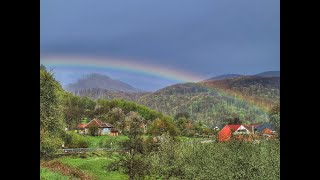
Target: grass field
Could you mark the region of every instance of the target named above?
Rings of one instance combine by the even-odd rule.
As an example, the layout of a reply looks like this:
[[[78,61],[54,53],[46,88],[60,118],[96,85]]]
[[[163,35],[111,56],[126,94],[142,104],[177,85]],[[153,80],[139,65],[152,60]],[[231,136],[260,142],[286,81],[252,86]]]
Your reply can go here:
[[[66,165],[80,169],[82,171],[91,175],[99,180],[107,180],[105,179],[112,180],[117,180],[128,179],[127,175],[123,174],[119,172],[108,171],[106,168],[107,165],[116,160],[117,160],[118,156],[116,153],[107,153],[109,154],[104,154],[100,156],[98,155],[91,155],[93,156],[88,155],[86,158],[76,157],[65,157],[59,158],[59,161]]]
[[[43,180],[67,180],[72,179],[68,177],[63,175],[58,172],[54,172],[49,170],[45,168],[40,168],[40,179]]]
[[[126,136],[121,135],[117,136],[84,136],[86,141],[87,141],[90,148],[108,147],[110,147],[110,144],[112,141],[112,145],[111,147],[115,147],[119,145],[122,142],[129,139],[128,138],[127,136]]]

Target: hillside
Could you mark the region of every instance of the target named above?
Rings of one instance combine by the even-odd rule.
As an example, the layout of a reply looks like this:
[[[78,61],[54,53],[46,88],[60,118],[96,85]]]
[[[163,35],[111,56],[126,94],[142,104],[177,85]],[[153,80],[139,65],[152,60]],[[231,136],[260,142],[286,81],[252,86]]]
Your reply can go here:
[[[230,96],[212,88],[209,88],[203,84],[193,83],[185,83],[183,84],[177,84],[161,89],[154,93],[145,95],[139,98],[138,103],[145,105],[156,110],[173,116],[177,114],[177,113],[186,112],[190,114],[192,120],[197,121],[201,121],[210,126],[217,125],[221,125],[227,122],[228,119],[238,117],[245,122],[252,122],[265,121],[267,120],[267,116],[266,112],[240,99]]]
[[[225,92],[230,95],[245,99],[250,102],[256,105],[266,109],[270,109],[272,105],[280,99],[280,77],[272,77],[250,76],[242,76],[244,77],[232,78],[233,79],[215,80],[203,82],[200,83],[208,87],[218,89]]]
[[[242,121],[250,122],[267,121],[267,112],[280,98],[280,77],[243,76],[234,74],[228,74],[197,83],[185,83],[169,86],[152,93],[150,92],[140,92],[116,91],[98,88],[84,89],[75,91],[74,94],[82,97],[86,96],[95,99],[110,99],[108,100],[119,99],[133,101],[166,114],[173,116],[178,113],[185,112],[189,113],[193,121],[202,121],[209,125],[220,125],[225,123],[231,118],[239,117]],[[260,74],[264,76],[270,75],[270,73],[265,72]]]
[[[117,91],[117,92],[109,90],[96,88],[91,88],[93,89],[86,89],[75,91],[74,94],[81,97],[89,97],[93,99],[106,99],[111,100],[116,99],[120,99],[132,101],[137,101],[140,97],[144,95],[149,94],[149,92],[133,92]]]
[[[236,74],[224,74],[226,75],[222,75],[216,76],[212,78],[206,80],[204,81],[217,80],[221,80],[226,79],[240,77],[244,75]]]
[[[255,75],[253,76],[267,77],[280,77],[280,71],[265,71],[267,72],[263,72]]]
[[[121,81],[112,79],[107,76],[95,73],[86,76],[80,79],[76,82],[70,84],[66,86],[66,90],[70,92],[74,92],[74,93],[81,90],[92,89],[103,89],[118,92],[116,91],[133,92],[139,92],[140,90],[133,87],[132,86]]]

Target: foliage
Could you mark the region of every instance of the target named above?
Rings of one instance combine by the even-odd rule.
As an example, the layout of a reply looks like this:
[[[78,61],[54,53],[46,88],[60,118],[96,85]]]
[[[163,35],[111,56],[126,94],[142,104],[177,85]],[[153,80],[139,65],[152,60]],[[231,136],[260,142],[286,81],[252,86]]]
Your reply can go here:
[[[128,140],[128,137],[126,136],[120,135],[118,136],[82,136],[85,140],[87,143],[89,148],[113,148],[117,149],[121,147],[122,143],[127,140]]]
[[[278,134],[280,138],[280,103],[276,103],[272,109],[271,110],[269,114],[270,123],[272,123],[274,125],[275,129],[278,133]]]
[[[74,132],[67,132],[64,139],[65,143],[65,147],[70,148],[88,148],[89,146],[88,147],[88,143],[85,138],[85,137]]]
[[[254,144],[241,142],[213,143],[202,143],[198,142],[188,143],[184,143],[174,140],[170,137],[164,137],[160,144],[159,150],[152,153],[145,159],[150,165],[150,176],[156,178],[171,179],[169,178],[186,179],[266,179],[280,179],[280,146],[279,141],[272,141],[262,142],[258,144]]]
[[[134,112],[130,112],[128,116],[127,116],[125,120],[127,124],[126,123],[126,128],[124,128],[125,131],[128,136],[129,140],[128,140],[122,145],[127,149],[127,153],[123,153],[123,155],[120,159],[120,160],[110,165],[109,168],[116,170],[119,170],[123,172],[128,175],[130,180],[143,178],[147,173],[146,169],[147,170],[149,165],[145,162],[143,157],[144,153],[143,139],[142,135],[144,134],[144,129],[142,125],[144,124],[144,120],[138,113]]]
[[[63,97],[64,113],[64,117],[69,128],[70,129],[74,129],[79,123],[83,123],[85,119],[86,121],[91,120],[94,116],[94,111],[96,106],[96,102],[86,97],[81,97],[75,96],[70,93],[64,92]]]
[[[205,81],[201,83],[211,88],[214,88],[223,91],[232,96],[238,97],[246,100],[266,110],[270,110],[273,104],[279,101],[280,95],[280,77],[270,77],[248,76],[243,76],[243,77],[223,79],[224,80],[217,80]]]
[[[40,158],[49,158],[53,156],[57,150],[58,149],[62,147],[63,142],[60,136],[55,135],[51,134],[50,135],[47,131],[41,130],[40,131]]]
[[[174,136],[178,135],[179,134],[179,130],[174,123],[172,119],[173,118],[168,117],[164,117],[160,119],[160,118],[155,119],[151,124],[148,129],[148,132],[153,135],[161,135],[167,132],[171,135]]]
[[[103,121],[110,123],[119,128],[121,121],[123,121],[125,117],[130,111],[134,111],[139,113],[144,119],[149,120],[153,120],[159,118],[163,116],[162,114],[154,110],[152,110],[144,106],[136,104],[137,103],[127,101],[119,100],[109,100],[103,99],[93,100],[87,97],[80,97],[73,95],[70,93],[63,93],[64,111],[64,115],[66,122],[70,129],[75,129],[78,124],[82,122],[82,119],[87,118],[90,120],[93,118],[98,118]]]
[[[174,119],[184,118],[194,122],[198,121],[202,122],[211,128],[228,123],[228,119],[233,119],[237,117],[243,121],[246,121],[251,123],[256,122],[266,122],[268,119],[267,112],[243,100],[227,94],[219,90],[197,83],[186,83],[182,84],[178,84],[167,87],[154,93],[145,95],[139,98],[138,102],[163,113],[177,117]]]
[[[56,149],[62,145],[61,137],[63,134],[64,124],[61,95],[62,93],[62,89],[60,85],[54,78],[52,73],[47,71],[44,66],[40,66],[40,157],[43,158],[46,156],[50,156],[54,153]]]
[[[67,176],[65,176],[58,172],[54,172],[49,170],[45,168],[40,168],[40,180],[50,180],[55,179],[64,180],[68,180],[71,179]]]

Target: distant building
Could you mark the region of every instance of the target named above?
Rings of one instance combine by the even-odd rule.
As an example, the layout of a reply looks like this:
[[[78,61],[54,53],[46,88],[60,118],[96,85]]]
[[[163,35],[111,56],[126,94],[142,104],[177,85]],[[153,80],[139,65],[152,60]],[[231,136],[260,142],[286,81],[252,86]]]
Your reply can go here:
[[[229,141],[232,137],[235,140],[241,140],[250,141],[250,142],[255,139],[262,139],[260,138],[269,139],[273,139],[277,138],[277,134],[274,130],[273,125],[268,122],[264,122],[266,123],[258,123],[247,125],[239,125],[241,124],[233,125],[227,125],[222,128],[218,133],[218,141],[221,142]]]
[[[79,134],[96,135],[96,136],[103,135],[108,135],[115,136],[119,135],[119,131],[112,125],[108,123],[106,123],[96,118],[87,123],[88,124],[83,124],[83,123],[78,125],[77,128]]]
[[[245,127],[246,126],[240,125],[225,125],[218,133],[218,141],[220,142],[229,141],[233,135],[238,135],[251,134],[250,130]]]
[[[266,139],[273,139],[277,137],[277,134],[275,130],[273,125],[271,123],[267,122],[264,123],[257,127],[256,128],[257,135],[258,134],[262,136]]]

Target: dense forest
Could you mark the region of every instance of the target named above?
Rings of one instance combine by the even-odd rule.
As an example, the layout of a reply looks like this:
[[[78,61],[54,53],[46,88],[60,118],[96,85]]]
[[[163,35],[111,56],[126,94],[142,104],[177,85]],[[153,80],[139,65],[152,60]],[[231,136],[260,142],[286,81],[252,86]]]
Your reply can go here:
[[[280,101],[280,77],[272,77],[250,76],[243,76],[241,77],[232,78],[220,80],[211,80],[202,82],[200,83],[212,88],[217,89],[223,91],[232,96],[238,97],[242,99],[245,99],[253,104],[254,104],[269,111],[274,104]]]
[[[81,97],[89,97],[93,99],[124,100],[133,101],[166,114],[173,116],[179,113],[184,113],[186,112],[190,114],[190,118],[195,122],[202,122],[209,126],[223,125],[228,122],[229,119],[234,118],[239,118],[246,123],[267,121],[267,112],[253,104],[224,92],[217,89],[208,87],[202,84],[196,83],[184,83],[170,86],[157,91],[153,93],[139,92],[117,92],[95,88],[77,91],[74,94]]]
[[[211,127],[216,125],[221,126],[229,122],[230,119],[239,118],[243,123],[261,122],[268,121],[267,112],[271,110],[272,106],[280,101],[280,77],[248,76],[234,76],[203,81],[198,83],[185,83],[169,86],[152,93],[148,92],[135,92],[115,91],[98,88],[91,88],[74,91],[73,94],[82,97],[89,97],[93,99],[123,100],[132,101],[171,116],[174,116],[179,113],[188,113],[192,122],[201,122]]]
[[[192,120],[202,122],[211,127],[213,126],[226,124],[230,119],[239,118],[245,123],[260,122],[267,121],[267,113],[259,108],[245,101],[212,88],[207,87],[198,83],[185,83],[183,84],[178,84],[167,87],[151,94],[148,94],[139,98],[138,102],[161,112],[171,115],[185,112],[189,113]]]
[[[118,91],[113,91],[105,89],[97,88],[90,88],[86,89],[81,89],[73,91],[72,93],[78,96],[83,97],[89,97],[93,99],[107,99],[111,100],[116,99],[121,99],[131,101],[137,101],[140,97],[151,93],[149,92],[136,92]]]

